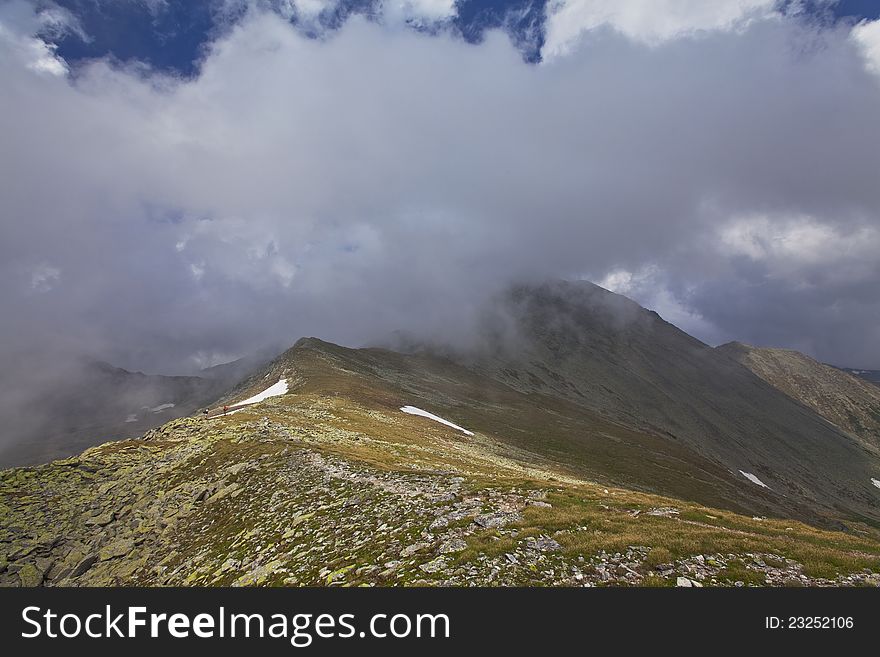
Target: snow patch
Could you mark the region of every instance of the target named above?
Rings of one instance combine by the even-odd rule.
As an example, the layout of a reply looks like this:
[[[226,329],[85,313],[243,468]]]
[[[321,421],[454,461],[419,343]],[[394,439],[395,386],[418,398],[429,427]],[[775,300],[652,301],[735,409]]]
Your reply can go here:
[[[469,436],[473,436],[474,433],[438,416],[413,406],[408,405],[400,408],[401,411],[408,414],[422,416],[453,428]]]
[[[755,484],[765,488],[770,489],[766,484],[761,481],[758,477],[751,473],[740,470],[740,473],[746,478]]]
[[[288,393],[288,386],[286,378],[285,379],[281,379],[275,384],[260,393],[240,402],[233,404],[236,406],[254,404],[262,401],[270,397],[282,395]]]
[[[130,423],[137,422],[138,419],[136,414],[132,414],[128,415],[125,421],[125,423]]]
[[[176,405],[173,403],[165,403],[160,405],[159,405],[150,409],[152,412],[157,413],[169,408],[172,408]]]
[[[875,487],[880,488],[880,480],[876,479],[877,478],[872,478],[871,481]]]

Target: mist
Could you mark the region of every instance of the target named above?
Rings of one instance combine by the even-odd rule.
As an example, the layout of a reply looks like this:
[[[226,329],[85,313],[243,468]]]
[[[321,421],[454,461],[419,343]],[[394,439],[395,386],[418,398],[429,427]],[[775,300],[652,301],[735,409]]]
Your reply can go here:
[[[549,39],[544,62],[528,64],[506,33],[494,30],[477,46],[440,27],[428,33],[356,16],[319,39],[309,38],[275,13],[254,9],[213,43],[192,79],[100,59],[73,69],[38,38],[38,16],[21,2],[0,6],[0,191],[3,238],[0,242],[2,388],[9,416],[20,399],[36,396],[64,359],[87,354],[130,370],[186,375],[273,344],[288,345],[306,334],[352,346],[381,343],[397,330],[427,341],[466,344],[479,332],[481,307],[511,283],[555,278],[591,280],[633,298],[712,345],[731,339],[799,349],[833,364],[880,369],[880,121],[880,74],[851,25],[824,26],[759,10],[769,3],[750,3],[748,20],[727,20],[640,37],[634,28],[593,24]]]

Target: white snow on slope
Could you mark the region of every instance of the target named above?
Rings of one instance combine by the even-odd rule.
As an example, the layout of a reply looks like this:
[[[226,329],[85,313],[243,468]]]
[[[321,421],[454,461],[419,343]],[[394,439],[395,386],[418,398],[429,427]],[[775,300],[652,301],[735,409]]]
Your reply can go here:
[[[880,480],[876,479],[877,478],[872,478],[871,481],[875,487],[880,488]]]
[[[160,412],[168,408],[172,408],[176,405],[173,403],[166,403],[159,405],[150,409],[151,411],[156,412]]]
[[[129,415],[128,415],[125,421],[127,423],[137,422],[138,419],[136,414],[131,414]]]
[[[751,473],[740,470],[740,473],[749,480],[759,486],[769,489],[769,486],[762,482],[758,477]]]
[[[243,401],[233,404],[236,406],[258,403],[270,397],[286,394],[288,391],[288,386],[286,378],[285,379],[281,379],[275,384],[263,391]]]
[[[401,411],[408,414],[422,416],[453,428],[473,437],[474,433],[438,416],[413,406],[408,405],[400,408]]]

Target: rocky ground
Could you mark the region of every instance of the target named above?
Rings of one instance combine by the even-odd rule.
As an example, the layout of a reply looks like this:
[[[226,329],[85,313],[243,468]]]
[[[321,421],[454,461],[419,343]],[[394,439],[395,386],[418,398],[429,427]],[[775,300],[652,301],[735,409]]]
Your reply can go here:
[[[374,410],[342,413],[337,402],[286,399],[267,402],[258,410],[215,420],[179,419],[149,433],[142,440],[110,443],[47,466],[0,471],[0,584],[10,586],[203,585],[254,585],[631,586],[880,585],[880,543],[760,518],[753,519],[571,479],[518,461],[515,454],[499,455],[477,435],[472,443],[452,440],[446,427],[425,427],[425,420],[390,416]],[[422,440],[406,440],[413,428]]]

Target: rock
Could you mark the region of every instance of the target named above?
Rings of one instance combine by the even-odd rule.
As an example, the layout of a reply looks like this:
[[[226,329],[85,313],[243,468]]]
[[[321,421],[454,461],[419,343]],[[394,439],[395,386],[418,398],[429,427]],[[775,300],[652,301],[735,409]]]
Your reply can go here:
[[[499,528],[511,523],[520,521],[522,518],[520,514],[516,512],[497,512],[495,513],[481,514],[474,518],[474,523],[483,528]]]
[[[679,576],[676,581],[676,587],[702,587],[702,584],[696,581],[692,580],[688,578]]]
[[[233,482],[228,485],[223,487],[205,500],[206,504],[214,503],[235,492],[242,488],[238,482]]]
[[[289,529],[283,534],[282,538],[286,540],[294,536],[296,532],[294,530],[295,527],[311,518],[315,514],[313,513],[301,514],[296,516],[289,521]]]
[[[460,552],[467,548],[467,542],[460,538],[453,538],[441,544],[438,550],[439,554],[446,554]]]
[[[427,573],[435,573],[442,570],[446,567],[446,563],[443,557],[439,557],[429,562],[421,565],[418,567],[423,571]]]
[[[83,558],[74,566],[73,570],[70,574],[71,577],[78,577],[84,573],[98,561],[98,554],[90,554]]]
[[[419,542],[406,547],[401,550],[400,557],[407,558],[420,551],[428,547],[429,547],[429,543]]]
[[[30,588],[39,586],[43,583],[44,577],[44,572],[35,565],[31,563],[27,563],[22,566],[18,573],[20,581],[22,587],[26,587]]]
[[[114,541],[101,549],[99,553],[99,559],[103,561],[126,556],[131,553],[134,548],[134,544],[132,540],[128,539],[119,539]]]
[[[542,537],[535,539],[531,537],[526,539],[528,548],[543,551],[555,551],[561,549],[561,545],[553,539],[546,537]]]
[[[348,565],[326,575],[325,582],[328,585],[337,581],[344,579],[346,573],[355,567],[355,565]]]
[[[72,577],[78,577],[82,575],[98,561],[98,554],[90,554],[82,559],[74,568],[70,575]]]
[[[86,525],[97,526],[105,526],[109,524],[114,520],[115,514],[113,511],[111,511],[95,516],[86,520]]]
[[[232,584],[233,587],[251,586],[264,584],[268,579],[283,563],[281,560],[274,560],[264,565],[259,566],[235,580]]]
[[[790,577],[783,580],[783,585],[787,587],[803,587],[804,583],[799,579],[794,577]]]
[[[14,560],[22,559],[30,554],[35,550],[37,546],[35,543],[25,542],[19,543],[13,543],[13,547],[17,547],[10,554],[10,558]]]

